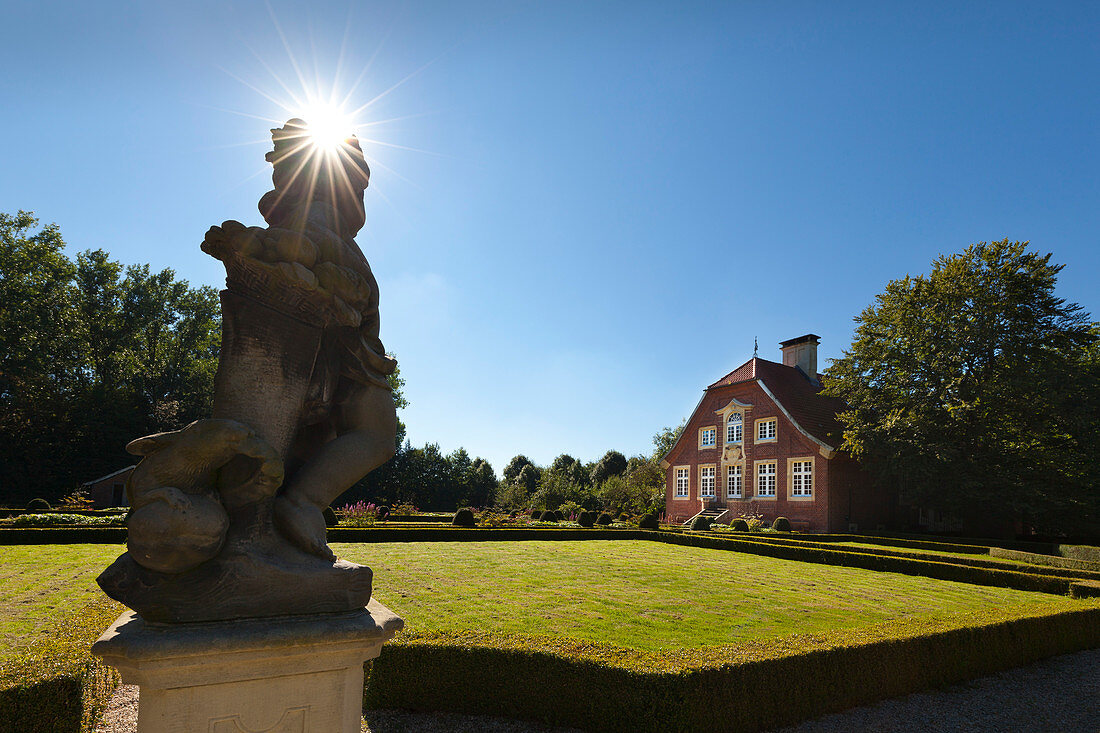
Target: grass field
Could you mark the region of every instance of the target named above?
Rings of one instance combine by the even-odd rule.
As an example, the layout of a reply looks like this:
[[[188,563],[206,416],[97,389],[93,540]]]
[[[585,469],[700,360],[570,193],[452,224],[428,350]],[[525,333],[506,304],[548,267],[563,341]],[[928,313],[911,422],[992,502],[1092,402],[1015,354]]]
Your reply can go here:
[[[647,650],[731,644],[749,640],[856,627],[907,617],[931,618],[992,608],[1029,607],[1073,607],[1068,598],[895,574],[776,559],[741,553],[636,541],[530,542],[507,543],[402,543],[334,545],[339,555],[371,566],[376,571],[375,597],[405,618],[409,629],[431,631],[478,629],[527,634],[556,634]]]
[[[991,608],[1027,607],[1044,608],[1072,607],[1075,602],[1065,598],[916,577],[776,559],[746,554],[639,541],[531,541],[334,544],[338,555],[370,565],[376,571],[375,597],[405,618],[409,629],[429,631],[484,630],[534,635],[547,634],[649,650],[729,644],[749,640],[856,627],[907,617],[933,618]],[[0,659],[100,593],[93,578],[124,549],[119,545],[5,546],[0,553]]]
[[[7,546],[0,549],[0,662],[40,632],[48,632],[59,618],[79,609],[102,594],[93,579],[126,548],[122,545],[74,545]]]

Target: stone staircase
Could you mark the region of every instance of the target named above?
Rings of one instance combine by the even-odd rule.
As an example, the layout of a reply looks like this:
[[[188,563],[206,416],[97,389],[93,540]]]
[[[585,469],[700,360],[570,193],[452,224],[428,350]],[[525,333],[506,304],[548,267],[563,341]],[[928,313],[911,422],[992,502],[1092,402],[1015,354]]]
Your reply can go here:
[[[683,523],[683,527],[688,527],[696,517],[701,516],[708,518],[710,524],[720,521],[728,514],[728,509],[720,507],[715,508],[708,508],[704,509]]]

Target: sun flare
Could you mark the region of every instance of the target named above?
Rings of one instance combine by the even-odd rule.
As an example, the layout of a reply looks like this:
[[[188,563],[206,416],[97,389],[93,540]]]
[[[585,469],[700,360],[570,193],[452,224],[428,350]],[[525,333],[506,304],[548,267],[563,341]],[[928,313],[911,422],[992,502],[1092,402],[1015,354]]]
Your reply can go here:
[[[349,116],[344,113],[339,107],[327,104],[315,104],[302,109],[298,114],[308,125],[307,129],[312,143],[316,146],[327,151],[335,151],[350,137],[354,134],[354,125]]]

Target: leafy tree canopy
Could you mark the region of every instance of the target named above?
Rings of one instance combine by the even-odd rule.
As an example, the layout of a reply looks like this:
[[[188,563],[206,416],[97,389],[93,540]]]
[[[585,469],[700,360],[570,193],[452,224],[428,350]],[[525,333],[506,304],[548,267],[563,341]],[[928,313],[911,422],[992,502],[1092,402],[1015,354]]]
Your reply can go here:
[[[1099,334],[1086,312],[1054,295],[1056,279],[1063,266],[1029,249],[1028,243],[1005,241],[974,244],[960,254],[938,258],[929,275],[894,280],[856,320],[858,325],[852,345],[826,373],[827,393],[843,398],[850,408],[840,416],[844,429],[843,447],[857,457],[883,481],[899,487],[908,503],[962,512],[980,507],[982,512],[1026,519],[1045,529],[1072,531],[1085,518],[1096,517],[1098,506],[1095,478],[1100,456],[1096,433],[1100,402]]]
[[[40,226],[32,213],[21,211],[14,215],[0,214],[0,483],[8,500],[66,494],[81,483],[122,467],[133,461],[123,447],[135,437],[182,426],[209,413],[220,338],[220,310],[216,291],[208,287],[192,288],[168,269],[153,273],[147,265],[124,267],[99,249],[80,253],[74,262],[64,254],[64,241],[55,225]]]
[[[673,447],[686,426],[686,418],[684,418],[677,427],[664,427],[653,436],[654,456],[659,460],[663,458]]]
[[[592,484],[597,485],[602,483],[612,476],[620,476],[627,470],[627,460],[621,452],[614,450],[608,450],[592,469],[591,474]]]

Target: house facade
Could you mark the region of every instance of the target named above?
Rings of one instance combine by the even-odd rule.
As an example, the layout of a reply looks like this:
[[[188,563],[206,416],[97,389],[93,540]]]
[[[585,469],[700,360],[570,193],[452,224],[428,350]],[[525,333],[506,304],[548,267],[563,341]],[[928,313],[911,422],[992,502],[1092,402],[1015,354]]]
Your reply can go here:
[[[895,494],[878,489],[852,458],[838,449],[843,431],[835,415],[845,407],[843,401],[822,395],[817,365],[818,336],[811,334],[781,342],[782,364],[754,357],[706,388],[678,441],[661,462],[666,471],[666,520],[673,522],[685,521],[702,512],[724,512],[719,520],[725,522],[744,514],[761,515],[768,523],[781,515],[789,519],[794,529],[812,532],[863,531],[895,526],[900,512]]]
[[[128,505],[128,500],[125,486],[130,475],[136,467],[136,464],[118,470],[107,475],[82,484],[80,488],[87,492],[88,497],[93,503],[93,507],[97,509],[117,507],[124,507]]]

